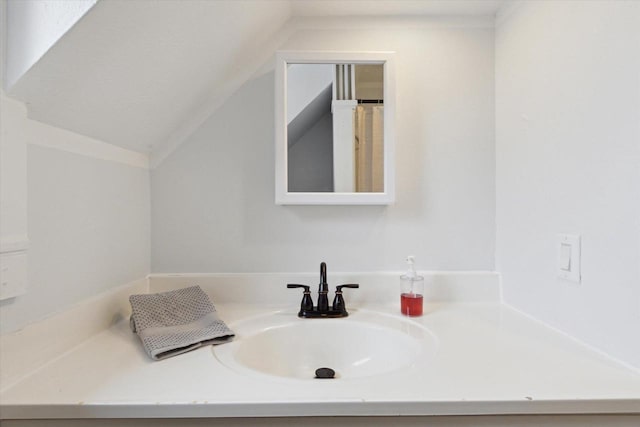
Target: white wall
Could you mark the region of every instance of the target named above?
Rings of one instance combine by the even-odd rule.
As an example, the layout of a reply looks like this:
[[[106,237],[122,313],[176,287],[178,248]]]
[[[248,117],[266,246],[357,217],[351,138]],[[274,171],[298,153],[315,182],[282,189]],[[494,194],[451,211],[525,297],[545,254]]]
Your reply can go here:
[[[441,270],[492,270],[494,266],[495,213],[494,184],[494,74],[492,22],[473,22],[468,27],[418,19],[351,21],[343,19],[313,23],[309,26],[320,29],[297,31],[282,48],[287,49],[368,50],[393,50],[397,52],[397,202],[391,206],[277,206],[274,202],[274,77],[272,71],[251,79],[215,113],[182,146],[152,172],[152,272],[227,272],[316,271],[320,261],[326,261],[330,271],[374,271],[403,269],[405,256],[415,254],[418,268]]]
[[[2,130],[12,142],[21,145],[26,152],[26,174],[23,182],[3,182],[3,190],[7,187],[27,204],[20,220],[27,224],[30,243],[28,253],[28,286],[26,294],[0,302],[0,332],[5,333],[68,308],[74,304],[96,294],[145,277],[149,271],[150,212],[148,158],[92,139],[28,119],[23,105],[2,95],[0,99],[2,114]]]
[[[97,0],[3,0],[7,5],[7,54],[5,88],[9,88],[33,65],[45,54],[47,50],[75,24],[90,8],[94,6]]]
[[[507,16],[496,31],[497,270],[503,274],[504,297],[507,303],[629,364],[640,367],[640,87],[640,3],[618,1],[588,2],[555,1],[551,2],[527,2]],[[556,237],[558,233],[582,235],[582,284],[567,282],[556,277]]]

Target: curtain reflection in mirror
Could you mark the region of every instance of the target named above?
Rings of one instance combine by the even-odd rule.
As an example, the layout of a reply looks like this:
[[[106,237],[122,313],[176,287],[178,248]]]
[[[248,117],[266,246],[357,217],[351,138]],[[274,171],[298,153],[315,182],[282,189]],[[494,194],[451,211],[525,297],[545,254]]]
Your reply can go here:
[[[383,140],[384,106],[380,104],[359,104],[356,109],[355,114],[355,153],[356,167],[356,192],[382,192],[384,187],[384,171]]]

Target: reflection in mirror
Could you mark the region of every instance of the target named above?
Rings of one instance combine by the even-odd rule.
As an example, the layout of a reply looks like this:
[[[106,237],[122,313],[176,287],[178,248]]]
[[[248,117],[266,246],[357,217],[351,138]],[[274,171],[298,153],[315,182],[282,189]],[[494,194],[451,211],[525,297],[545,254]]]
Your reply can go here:
[[[390,204],[394,198],[394,113],[395,109],[393,52],[291,52],[279,51],[276,60],[276,204]]]
[[[384,192],[384,101],[383,64],[287,64],[287,108],[288,192]]]

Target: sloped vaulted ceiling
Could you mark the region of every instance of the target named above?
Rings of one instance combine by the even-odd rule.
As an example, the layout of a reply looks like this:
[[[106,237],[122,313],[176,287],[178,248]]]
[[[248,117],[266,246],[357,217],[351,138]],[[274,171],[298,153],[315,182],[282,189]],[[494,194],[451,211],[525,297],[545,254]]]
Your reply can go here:
[[[99,0],[9,91],[9,95],[25,102],[31,118],[101,140],[131,150],[159,155],[178,144],[203,116],[208,114],[258,69],[288,36],[291,27],[286,24],[298,16],[375,15],[422,15],[429,14],[452,15],[494,15],[503,0],[385,0],[364,2],[351,0]]]
[[[11,88],[10,94],[27,103],[30,117],[136,151],[149,152],[191,117],[206,98],[218,96],[216,89],[222,87],[240,71],[246,58],[256,46],[271,38],[290,16],[289,3],[284,1],[167,1],[110,0],[100,1]]]

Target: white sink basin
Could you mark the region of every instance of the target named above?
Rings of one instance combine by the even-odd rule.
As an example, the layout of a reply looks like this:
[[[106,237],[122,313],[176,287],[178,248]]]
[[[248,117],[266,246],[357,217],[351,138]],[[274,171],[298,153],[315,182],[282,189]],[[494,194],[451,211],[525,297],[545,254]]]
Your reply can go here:
[[[383,374],[409,367],[419,358],[423,360],[435,354],[436,341],[428,330],[413,322],[400,317],[368,311],[354,311],[349,317],[338,319],[300,319],[290,313],[277,313],[236,323],[231,325],[237,336],[232,343],[212,347],[217,359],[228,367],[246,374],[295,379],[314,379],[316,368],[327,367],[333,369],[337,379],[357,378]]]

